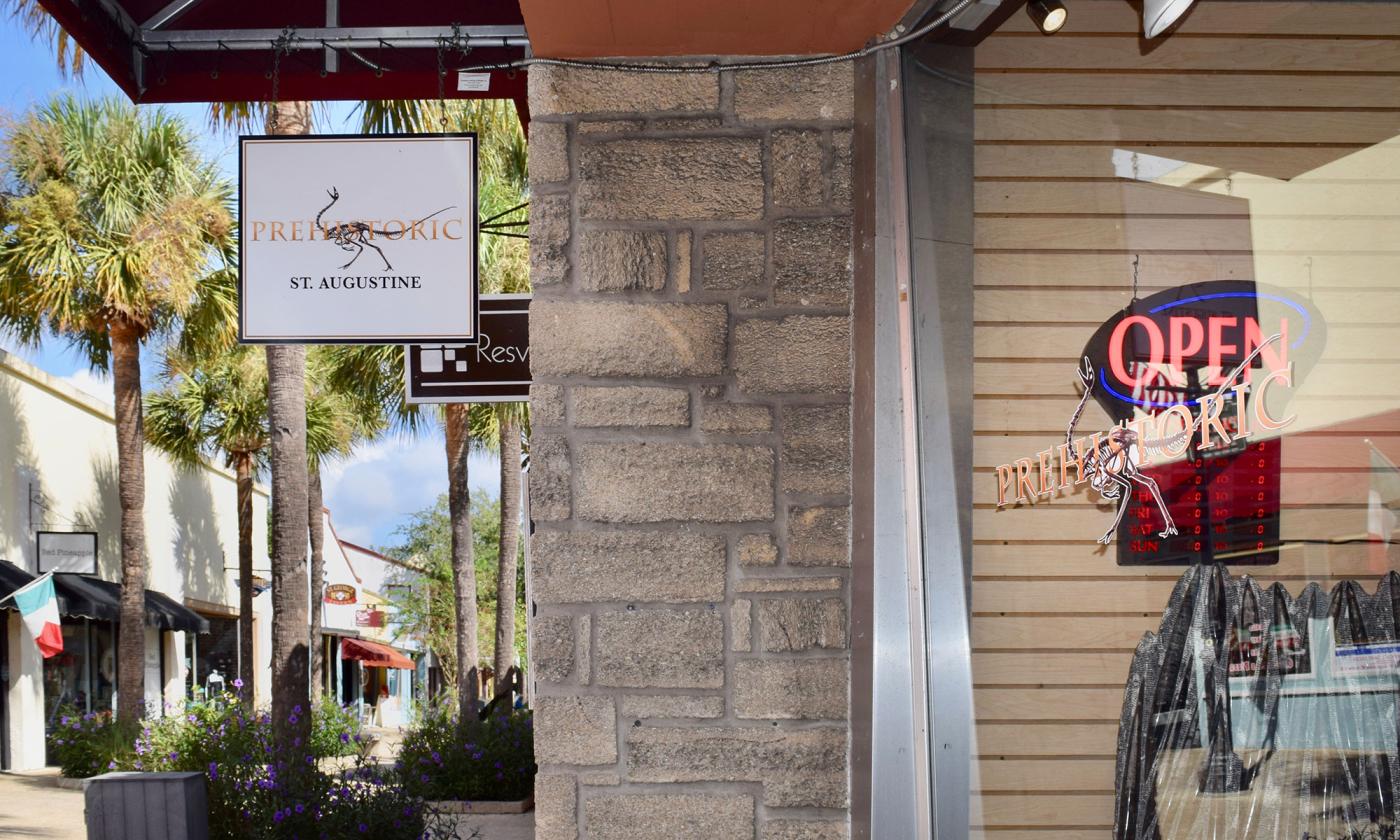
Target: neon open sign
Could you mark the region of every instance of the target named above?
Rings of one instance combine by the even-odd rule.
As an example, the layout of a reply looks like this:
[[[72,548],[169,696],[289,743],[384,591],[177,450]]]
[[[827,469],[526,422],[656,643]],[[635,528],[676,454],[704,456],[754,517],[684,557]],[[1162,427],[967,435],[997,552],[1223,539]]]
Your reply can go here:
[[[1209,555],[1207,548],[1234,548],[1226,543],[1244,506],[1218,488],[1244,476],[1230,459],[1243,452],[1249,438],[1279,431],[1296,419],[1285,410],[1288,394],[1319,353],[1324,331],[1323,321],[1308,304],[1250,282],[1218,281],[1171,289],[1135,302],[1102,325],[1090,340],[1076,374],[1084,391],[1061,444],[997,467],[998,507],[1042,497],[1088,482],[1103,500],[1117,500],[1116,518],[1099,540],[1108,543],[1116,532],[1134,538],[1129,550],[1161,554],[1169,546]],[[1273,528],[1263,521],[1277,503],[1275,446],[1249,444],[1260,472],[1251,483],[1249,548],[1263,551]],[[1090,396],[1103,407],[1114,423],[1109,429],[1078,437],[1076,428]],[[1183,510],[1190,522],[1176,522]]]
[[[1282,338],[1263,349],[1256,365],[1272,372],[1286,369],[1295,358],[1300,364],[1296,374],[1303,377],[1325,339],[1325,324],[1310,304],[1281,290],[1266,289],[1251,281],[1214,281],[1167,289],[1135,302],[1104,323],[1089,340],[1083,353],[1100,373],[1095,398],[1117,423],[1145,414],[1155,414],[1171,406],[1184,405],[1196,409],[1199,397],[1219,387],[1230,368],[1252,353],[1270,336],[1278,333]]]

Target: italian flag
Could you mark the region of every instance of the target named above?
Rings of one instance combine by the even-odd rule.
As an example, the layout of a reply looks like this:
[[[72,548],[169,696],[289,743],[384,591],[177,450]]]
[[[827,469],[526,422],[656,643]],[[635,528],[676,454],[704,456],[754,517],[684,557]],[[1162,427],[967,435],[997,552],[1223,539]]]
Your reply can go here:
[[[51,571],[14,592],[12,596],[21,613],[23,622],[29,630],[44,658],[48,658],[64,651],[57,600]]]

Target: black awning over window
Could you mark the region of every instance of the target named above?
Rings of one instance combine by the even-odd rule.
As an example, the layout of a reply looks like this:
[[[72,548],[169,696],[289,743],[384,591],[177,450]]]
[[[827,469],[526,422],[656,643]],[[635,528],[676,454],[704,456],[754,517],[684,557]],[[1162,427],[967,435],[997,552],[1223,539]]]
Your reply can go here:
[[[9,562],[0,561],[0,599],[7,599],[11,594],[34,580],[33,575]],[[0,609],[16,609],[15,603],[11,600],[0,600]]]
[[[72,574],[54,574],[54,581],[60,616],[117,622],[120,616],[120,585],[93,576]],[[209,633],[209,626],[207,620],[163,593],[148,589],[146,593],[145,624],[164,630]],[[0,562],[0,599],[36,579],[33,575],[9,562]],[[12,606],[12,602],[4,602],[0,607]]]

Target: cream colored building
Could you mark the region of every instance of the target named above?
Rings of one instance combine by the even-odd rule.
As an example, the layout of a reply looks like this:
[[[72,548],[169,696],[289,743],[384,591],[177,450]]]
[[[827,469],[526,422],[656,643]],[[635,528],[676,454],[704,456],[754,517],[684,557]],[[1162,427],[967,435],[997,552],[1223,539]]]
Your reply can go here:
[[[37,531],[95,531],[98,536],[98,577],[108,581],[120,581],[120,516],[114,419],[110,403],[77,389],[6,352],[0,351],[0,561],[37,574]],[[148,448],[145,460],[148,587],[207,618],[216,631],[208,635],[147,629],[146,686],[148,708],[181,701],[191,689],[191,661],[199,663],[197,677],[202,688],[214,669],[231,684],[237,672],[236,620],[238,612],[236,491],[233,473],[209,462],[193,469],[178,466],[161,453]],[[46,665],[14,610],[0,610],[0,626],[5,632],[0,671],[0,756],[8,769],[34,768],[45,764],[45,726],[61,701],[96,709],[110,704],[114,692],[115,637],[102,645],[111,624],[64,617],[65,629],[92,647],[78,655],[79,643]],[[271,596],[264,592],[255,598],[255,671],[259,703],[268,700]],[[254,491],[253,538],[255,572],[269,578],[267,548],[268,490],[260,485]],[[221,657],[210,658],[216,643],[222,647]]]

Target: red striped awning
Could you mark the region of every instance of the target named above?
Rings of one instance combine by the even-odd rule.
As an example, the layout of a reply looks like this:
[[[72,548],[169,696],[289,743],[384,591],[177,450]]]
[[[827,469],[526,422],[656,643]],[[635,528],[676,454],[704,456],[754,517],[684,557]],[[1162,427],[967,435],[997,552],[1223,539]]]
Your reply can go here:
[[[341,642],[341,658],[359,660],[366,666],[400,669],[415,669],[415,662],[390,646],[362,639],[343,638]]]

